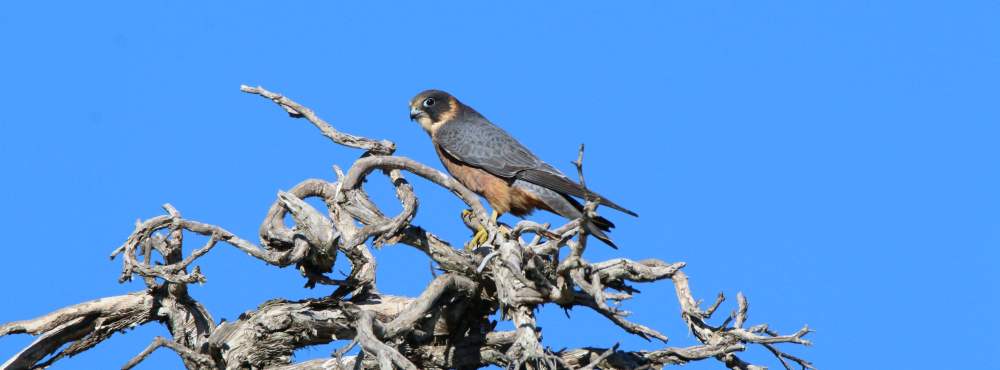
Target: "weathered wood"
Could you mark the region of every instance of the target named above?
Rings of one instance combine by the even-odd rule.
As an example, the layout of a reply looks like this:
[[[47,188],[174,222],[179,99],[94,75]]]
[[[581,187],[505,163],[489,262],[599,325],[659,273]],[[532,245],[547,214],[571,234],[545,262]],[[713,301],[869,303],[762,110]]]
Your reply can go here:
[[[333,142],[367,151],[344,173],[336,167],[337,181],[309,179],[278,195],[260,226],[260,245],[241,238],[219,226],[186,219],[170,204],[163,206],[167,214],[138,222],[134,231],[111,256],[122,256],[122,282],[139,276],[147,285],[146,291],[80,303],[34,319],[0,325],[0,336],[18,333],[35,334],[38,339],[5,362],[0,369],[44,368],[61,359],[88,349],[125,328],[157,322],[167,325],[172,338],[156,338],[147,348],[123,365],[130,369],[160,347],[177,352],[188,369],[269,369],[292,370],[335,369],[473,369],[491,365],[520,369],[646,369],[711,359],[733,369],[759,369],[736,356],[751,344],[765,347],[788,369],[792,362],[803,368],[814,368],[810,362],[779,350],[777,344],[809,345],[807,327],[788,335],[778,334],[763,324],[747,327],[749,303],[740,293],[734,313],[717,326],[707,322],[726,299],[722,294],[704,311],[690,289],[683,262],[668,263],[655,259],[636,261],[620,258],[594,263],[585,260],[587,234],[579,225],[595,215],[596,203],[587,202],[583,217],[556,228],[524,220],[512,229],[490,222],[478,196],[444,173],[408,158],[392,156],[396,144],[339,132],[311,110],[283,96],[260,87],[241,86],[242,90],[274,101],[294,117],[305,117]],[[616,347],[567,349],[555,353],[544,342],[534,312],[541,304],[591,308],[630,334],[667,341],[667,337],[656,330],[626,319],[629,313],[617,305],[639,293],[630,284],[671,280],[681,309],[680,333],[690,332],[702,344],[686,347],[667,347],[654,351],[622,351]],[[207,280],[194,263],[222,242],[276,267],[296,266],[308,283],[338,285],[332,296],[298,301],[270,300],[235,320],[216,325],[208,311],[187,293],[187,284]],[[484,245],[472,252],[461,251],[412,223],[420,202],[402,173],[418,175],[452,192],[473,210],[460,219],[469,227],[484,226],[490,235]],[[402,245],[423,251],[436,266],[436,277],[417,298],[382,295],[377,289],[374,258],[368,245]],[[362,185],[378,169],[392,183],[403,210],[393,217],[386,216],[369,198]],[[353,343],[323,359],[291,363],[295,349],[346,339]],[[341,281],[327,276],[340,253],[352,263],[351,274]],[[184,255],[184,232],[209,236],[209,242]],[[490,319],[497,312],[515,324],[515,331],[498,332]],[[583,183],[583,146],[575,163]],[[315,197],[323,201],[323,212],[303,200]],[[343,356],[355,344],[362,349],[360,356]],[[291,214],[294,225],[285,225],[285,214]],[[535,234],[528,242],[521,237],[527,233]]]

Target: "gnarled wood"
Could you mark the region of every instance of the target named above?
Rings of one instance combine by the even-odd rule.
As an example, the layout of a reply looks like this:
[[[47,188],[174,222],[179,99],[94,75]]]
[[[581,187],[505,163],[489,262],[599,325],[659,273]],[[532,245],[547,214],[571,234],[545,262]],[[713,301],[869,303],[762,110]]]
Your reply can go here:
[[[595,215],[596,203],[587,202],[583,217],[555,228],[526,220],[511,228],[490,223],[477,196],[443,172],[407,158],[392,156],[396,144],[339,132],[307,108],[283,96],[260,87],[241,86],[242,90],[274,101],[294,117],[305,117],[335,143],[365,150],[365,154],[335,180],[309,179],[278,195],[261,224],[259,246],[218,226],[184,218],[173,206],[165,205],[166,214],[139,222],[131,235],[111,255],[122,259],[122,282],[139,276],[148,287],[144,291],[77,304],[34,319],[0,325],[0,336],[18,333],[35,334],[38,339],[5,362],[0,369],[44,368],[61,359],[88,349],[123,329],[155,322],[166,324],[172,338],[157,338],[134,358],[122,357],[123,368],[131,368],[161,347],[177,352],[188,369],[270,369],[293,370],[332,369],[473,369],[491,365],[517,369],[647,369],[710,359],[732,369],[759,369],[736,356],[750,345],[762,345],[787,369],[793,363],[812,370],[812,363],[779,349],[778,344],[810,345],[807,327],[786,336],[770,330],[766,324],[748,326],[749,301],[738,293],[734,313],[717,325],[708,321],[726,299],[722,294],[704,311],[689,286],[683,262],[669,263],[655,259],[636,261],[620,258],[594,263],[584,259],[588,234],[580,226]],[[681,309],[681,321],[673,330],[681,334],[689,332],[702,344],[686,347],[666,347],[653,351],[630,351],[617,348],[582,348],[553,351],[542,340],[541,330],[534,313],[540,305],[581,306],[594,310],[629,333],[666,342],[667,336],[652,328],[630,321],[620,304],[639,292],[631,285],[671,280]],[[195,262],[223,243],[276,267],[296,266],[310,287],[320,283],[339,286],[332,296],[297,301],[271,300],[233,321],[216,325],[208,311],[187,293],[187,284],[207,281]],[[420,204],[403,173],[418,175],[452,192],[473,210],[460,219],[467,227],[484,226],[490,234],[485,244],[471,253],[457,249],[411,222]],[[384,295],[377,290],[374,259],[368,244],[408,246],[424,252],[440,272],[418,297]],[[398,215],[386,216],[369,198],[362,184],[378,170],[392,183],[403,209]],[[295,349],[347,339],[353,343],[325,359],[291,363]],[[340,253],[352,263],[351,274],[341,281],[327,276]],[[184,233],[209,236],[209,242],[184,254]],[[497,312],[515,324],[515,331],[498,332],[490,318]],[[575,163],[583,185],[583,146]],[[326,209],[315,209],[305,198],[320,198]],[[355,345],[362,349],[357,356],[344,356]],[[294,225],[285,225],[285,214],[291,214]]]

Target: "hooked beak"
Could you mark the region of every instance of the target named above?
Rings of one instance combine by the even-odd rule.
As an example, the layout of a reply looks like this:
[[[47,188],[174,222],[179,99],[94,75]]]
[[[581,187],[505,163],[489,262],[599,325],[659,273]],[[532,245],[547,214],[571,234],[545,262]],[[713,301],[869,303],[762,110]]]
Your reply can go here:
[[[424,114],[426,113],[424,112],[419,109],[415,107],[414,107],[410,109],[410,113],[409,116],[411,120],[411,121]]]

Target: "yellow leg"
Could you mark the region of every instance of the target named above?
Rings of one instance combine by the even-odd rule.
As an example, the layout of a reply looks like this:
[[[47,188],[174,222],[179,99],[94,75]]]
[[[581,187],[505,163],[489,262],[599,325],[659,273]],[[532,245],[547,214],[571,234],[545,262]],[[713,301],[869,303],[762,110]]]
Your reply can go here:
[[[489,234],[485,227],[479,226],[476,232],[471,240],[466,245],[466,250],[470,251],[478,247],[487,241],[489,237]]]
[[[479,225],[472,239],[466,244],[465,248],[468,252],[483,244],[487,241],[489,237],[489,233],[485,227],[481,225]],[[492,210],[490,221],[492,225],[496,225],[499,214],[496,210]],[[462,211],[463,216],[469,216],[467,215],[473,211],[467,209]]]

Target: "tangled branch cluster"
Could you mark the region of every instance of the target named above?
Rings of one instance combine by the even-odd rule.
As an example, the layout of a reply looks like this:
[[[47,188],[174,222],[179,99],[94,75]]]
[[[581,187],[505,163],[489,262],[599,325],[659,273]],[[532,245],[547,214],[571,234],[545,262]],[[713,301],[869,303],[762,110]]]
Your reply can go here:
[[[725,300],[722,295],[704,311],[690,290],[683,263],[668,263],[655,259],[636,261],[620,258],[593,263],[585,260],[586,240],[580,219],[555,228],[525,220],[508,229],[491,223],[478,197],[446,174],[407,158],[393,156],[395,145],[339,132],[308,109],[285,97],[258,87],[241,87],[243,91],[270,99],[294,117],[304,117],[335,143],[364,150],[364,154],[345,173],[336,167],[337,181],[309,179],[280,194],[261,224],[259,246],[217,226],[185,218],[172,205],[163,206],[167,214],[139,222],[124,244],[112,252],[111,258],[121,257],[123,265],[120,281],[142,278],[147,289],[126,295],[104,298],[67,307],[34,319],[0,325],[0,336],[28,332],[38,339],[5,362],[2,369],[39,369],[93,347],[116,332],[155,321],[167,325],[172,339],[158,337],[143,351],[122,367],[130,369],[162,346],[177,353],[188,369],[443,369],[448,368],[471,369],[492,365],[515,369],[634,369],[657,368],[713,358],[733,369],[759,369],[736,356],[750,344],[760,345],[772,352],[784,367],[814,368],[809,362],[784,352],[776,346],[783,343],[809,345],[807,326],[790,335],[777,334],[765,324],[748,326],[746,297],[737,294],[737,309],[718,326],[707,322]],[[554,351],[544,346],[534,312],[542,304],[555,304],[565,308],[581,306],[595,311],[627,332],[649,340],[668,341],[667,335],[630,320],[620,304],[638,292],[630,284],[672,280],[685,326],[701,344],[684,348],[668,347],[653,351],[625,351],[618,348],[583,348]],[[277,267],[296,266],[311,287],[320,284],[338,287],[331,296],[299,301],[271,300],[234,321],[216,324],[208,310],[188,294],[187,285],[207,280],[194,262],[217,246],[221,241]],[[471,252],[456,248],[412,223],[419,202],[403,171],[424,178],[451,191],[471,208],[462,218],[470,229],[483,224],[489,232],[487,243]],[[376,288],[376,262],[366,243],[376,246],[395,244],[410,246],[424,252],[442,270],[418,298],[380,294]],[[387,217],[369,198],[362,185],[376,169],[388,176],[403,207],[399,214]],[[325,359],[291,363],[295,349],[343,339],[352,342]],[[339,253],[348,259],[352,267],[347,278],[338,280],[328,277]],[[208,242],[184,256],[184,237],[188,232],[210,237]],[[490,317],[497,312],[514,323],[514,331],[497,331]],[[321,199],[327,208],[323,213],[302,200],[313,197]],[[357,345],[362,349],[357,356],[345,355]],[[295,222],[291,227],[283,221],[288,213]],[[582,151],[576,164],[582,178]],[[596,205],[588,202],[589,218]]]

